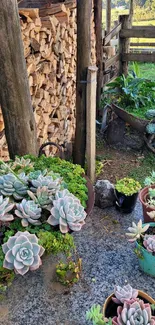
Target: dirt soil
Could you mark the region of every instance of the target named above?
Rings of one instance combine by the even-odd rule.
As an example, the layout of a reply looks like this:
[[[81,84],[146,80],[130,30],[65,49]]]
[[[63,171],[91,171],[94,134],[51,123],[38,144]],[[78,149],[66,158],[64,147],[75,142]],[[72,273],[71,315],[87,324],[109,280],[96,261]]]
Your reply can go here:
[[[153,170],[153,166],[155,166],[155,156],[146,149],[140,152],[131,150],[127,151],[116,148],[110,147],[105,142],[102,146],[100,145],[97,149],[97,153],[96,160],[103,163],[103,167],[101,172],[97,175],[97,179],[107,179],[112,182],[115,183],[117,179],[125,177],[131,177],[135,178],[140,181],[142,180],[142,182],[147,175]]]

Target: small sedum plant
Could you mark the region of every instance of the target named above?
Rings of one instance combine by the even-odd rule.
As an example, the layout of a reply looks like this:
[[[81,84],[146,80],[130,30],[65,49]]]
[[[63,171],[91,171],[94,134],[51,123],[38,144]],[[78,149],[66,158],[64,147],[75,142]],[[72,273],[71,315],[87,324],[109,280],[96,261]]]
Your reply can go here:
[[[134,194],[138,192],[141,188],[141,186],[139,182],[131,178],[125,178],[118,180],[115,186],[115,188],[118,192],[123,194],[127,196],[133,195]]]
[[[95,325],[105,325],[106,323],[104,319],[103,320],[103,315],[101,311],[101,306],[99,305],[93,305],[90,310],[86,312],[86,320],[88,320],[92,321],[92,324]],[[111,321],[111,325],[112,325],[112,321]],[[109,325],[110,325],[110,323],[108,323]]]

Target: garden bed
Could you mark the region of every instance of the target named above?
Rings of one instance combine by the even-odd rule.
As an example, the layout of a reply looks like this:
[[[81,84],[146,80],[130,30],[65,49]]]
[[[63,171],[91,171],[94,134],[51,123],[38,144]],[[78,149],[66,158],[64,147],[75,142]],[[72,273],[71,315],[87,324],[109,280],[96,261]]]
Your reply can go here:
[[[134,214],[128,215],[128,217],[124,217],[113,209],[102,210],[95,208],[93,213],[80,233],[73,234],[79,255],[82,259],[83,270],[80,282],[69,289],[56,283],[53,275],[54,266],[56,262],[57,258],[50,256],[45,260],[41,268],[33,273],[28,273],[24,278],[17,277],[10,288],[5,299],[1,302],[0,319],[0,325],[27,325],[37,325],[41,323],[43,325],[86,325],[91,323],[85,321],[85,313],[95,302],[103,305],[104,301],[113,291],[113,287],[117,284],[124,285],[127,281],[133,286],[146,292],[155,300],[155,281],[140,271],[137,259],[130,244],[126,241],[125,233],[130,224],[133,219],[139,219],[142,213],[140,205],[138,203]]]

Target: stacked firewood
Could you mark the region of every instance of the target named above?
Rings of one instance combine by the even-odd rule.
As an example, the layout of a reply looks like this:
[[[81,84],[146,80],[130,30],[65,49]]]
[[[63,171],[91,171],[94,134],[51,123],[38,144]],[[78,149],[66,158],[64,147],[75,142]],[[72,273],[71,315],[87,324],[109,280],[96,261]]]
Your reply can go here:
[[[75,131],[75,112],[76,90],[76,28],[76,10],[74,1],[68,1],[68,5],[59,4],[51,6],[50,8],[38,9],[24,9],[19,11],[21,22],[22,37],[29,81],[30,91],[35,118],[37,126],[37,134],[39,146],[47,141],[51,141],[60,144],[71,143],[74,137]],[[6,148],[5,137],[1,132],[0,147],[2,148],[0,154],[4,159],[8,159]],[[95,40],[92,23],[92,63],[95,64]],[[3,132],[4,126],[1,114],[0,117],[0,131]],[[51,148],[47,146],[46,151],[47,156],[50,152]]]

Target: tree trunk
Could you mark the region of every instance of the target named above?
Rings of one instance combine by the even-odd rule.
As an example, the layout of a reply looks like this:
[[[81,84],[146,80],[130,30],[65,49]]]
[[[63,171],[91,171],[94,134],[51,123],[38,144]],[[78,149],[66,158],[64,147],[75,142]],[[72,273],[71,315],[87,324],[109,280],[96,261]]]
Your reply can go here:
[[[79,164],[84,167],[85,162],[86,140],[86,97],[87,75],[87,69],[90,64],[91,52],[91,18],[92,4],[92,0],[88,0],[86,1],[82,0],[78,0],[77,5],[77,77],[76,100],[76,128],[74,150],[74,163]]]
[[[0,99],[5,127],[5,131],[10,157],[12,160],[17,155],[32,154],[37,155],[36,127],[31,102],[27,73],[21,36],[20,24],[18,12],[17,1],[15,0],[1,0],[0,3],[0,75]]]
[[[102,86],[103,72],[103,53],[102,34],[102,0],[94,0],[94,13],[95,25],[96,43],[96,47],[97,65],[98,69],[97,80],[97,96],[96,103],[97,111],[97,115],[99,115],[99,109],[101,93]]]

